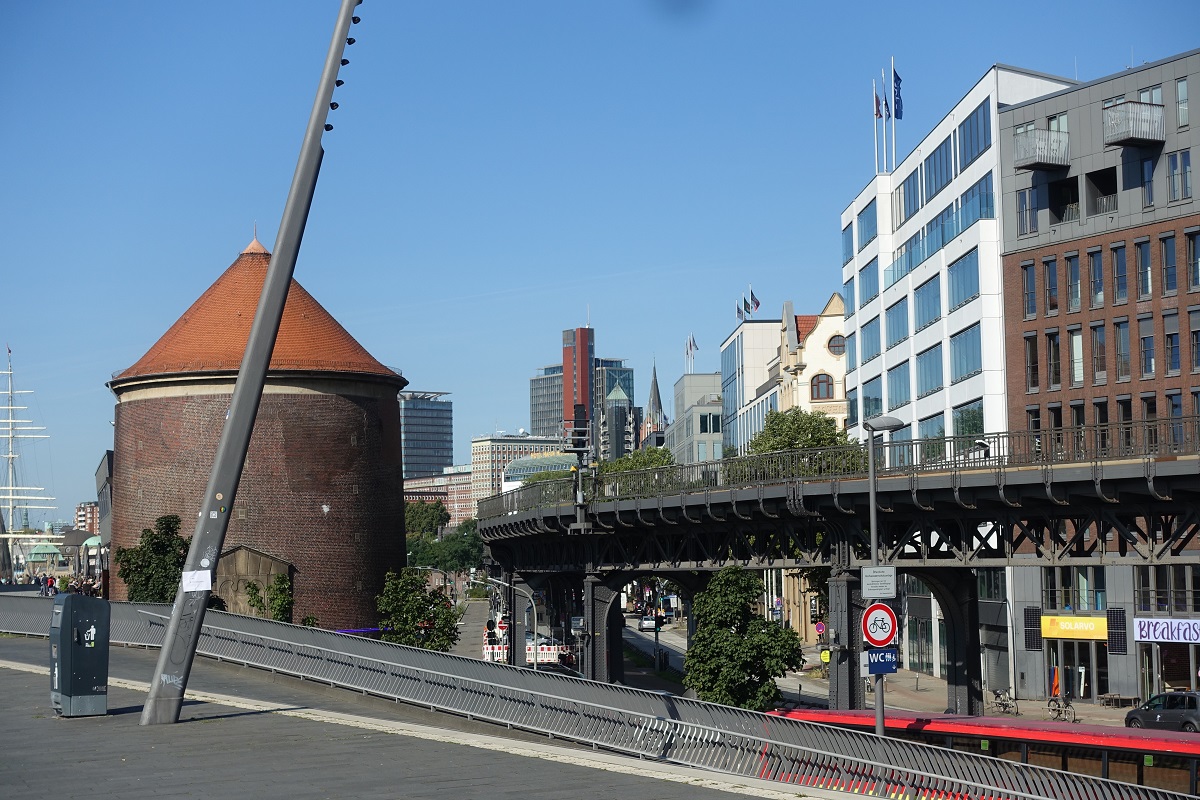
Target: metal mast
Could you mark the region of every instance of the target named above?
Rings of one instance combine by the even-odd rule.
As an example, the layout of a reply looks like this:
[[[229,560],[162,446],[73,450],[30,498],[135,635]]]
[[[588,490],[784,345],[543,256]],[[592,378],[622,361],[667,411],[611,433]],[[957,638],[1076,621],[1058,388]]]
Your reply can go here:
[[[16,514],[18,510],[25,512],[29,509],[54,509],[56,506],[35,504],[41,501],[51,501],[56,498],[29,493],[44,492],[44,487],[27,487],[19,485],[17,465],[17,441],[27,439],[48,439],[48,435],[37,433],[46,427],[32,425],[32,420],[19,419],[14,416],[15,412],[28,410],[26,406],[16,405],[16,395],[33,394],[32,390],[16,390],[14,386],[11,349],[7,348],[6,370],[0,373],[6,377],[6,390],[3,395],[4,405],[0,407],[4,414],[0,421],[0,433],[6,444],[4,453],[0,454],[5,460],[5,483],[0,486],[0,508],[7,513],[0,516],[0,577],[14,578],[14,565],[11,546],[12,540],[34,538],[41,535],[26,532],[27,523],[23,520],[17,521]]]

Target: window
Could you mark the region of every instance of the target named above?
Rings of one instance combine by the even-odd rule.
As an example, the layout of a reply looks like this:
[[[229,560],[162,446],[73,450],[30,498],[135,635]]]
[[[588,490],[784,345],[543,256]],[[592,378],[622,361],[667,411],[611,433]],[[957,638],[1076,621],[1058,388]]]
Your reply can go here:
[[[1189,316],[1191,367],[1192,372],[1200,372],[1200,310],[1189,310]],[[1195,413],[1200,414],[1200,407]]]
[[[1015,136],[1019,136],[1023,134],[1028,133],[1036,129],[1035,123],[1032,121],[1021,123],[1014,125],[1013,131]]]
[[[1173,235],[1160,238],[1160,246],[1162,263],[1163,295],[1174,294],[1177,290],[1177,272],[1175,238]]]
[[[1191,199],[1192,193],[1190,159],[1190,149],[1168,154],[1168,168],[1169,200],[1174,201]]]
[[[823,373],[814,376],[810,383],[810,396],[813,401],[834,399],[834,382],[832,376]]]
[[[925,199],[927,203],[940,192],[954,177],[952,134],[942,142],[924,162],[925,194]]]
[[[1081,387],[1083,383],[1084,368],[1082,346],[1082,332],[1079,328],[1068,332],[1068,349],[1070,386],[1075,387]]]
[[[842,230],[843,264],[847,264],[853,259],[855,251],[854,246],[854,240],[853,221]]]
[[[1034,265],[1030,264],[1022,266],[1022,286],[1024,319],[1031,319],[1036,317],[1036,269]]]
[[[701,441],[697,441],[697,458],[698,462],[702,462],[707,461],[707,442]]]
[[[1044,277],[1045,283],[1045,298],[1046,315],[1057,314],[1058,310],[1058,279],[1056,262],[1053,258],[1043,262]]]
[[[876,200],[872,199],[869,203],[858,216],[858,237],[859,239],[858,248],[859,252],[877,237],[877,215]]]
[[[877,376],[862,384],[863,419],[869,419],[882,415],[883,411],[882,382],[881,376]]]
[[[878,258],[873,258],[859,273],[859,309],[879,294],[878,267]]]
[[[944,413],[939,413],[933,416],[918,421],[918,436],[923,442],[921,449],[922,460],[931,460],[945,457],[945,435]]]
[[[1149,298],[1152,292],[1152,268],[1150,254],[1150,244],[1147,240],[1135,243],[1135,254],[1138,283],[1138,295],[1139,299]]]
[[[1184,127],[1189,124],[1187,86],[1187,78],[1181,78],[1176,81],[1177,126]]]
[[[1059,114],[1047,117],[1047,129],[1053,131],[1068,132],[1068,118],[1066,112]]]
[[[1162,105],[1162,89],[1161,85],[1158,85],[1146,88],[1139,91],[1139,102],[1144,103],[1158,105]]]
[[[830,353],[836,356],[840,356],[844,354],[846,349],[846,342],[844,337],[840,334],[836,334],[830,338],[827,345]]]
[[[1026,408],[1027,430],[1032,431],[1037,431],[1041,429],[1041,420],[1040,409],[1036,408]]]
[[[1141,374],[1143,378],[1153,377],[1155,373],[1154,323],[1152,318],[1143,318],[1138,320],[1138,330]]]
[[[960,197],[960,217],[958,231],[965,230],[980,219],[990,219],[995,218],[992,173],[989,171],[977,182],[966,190]]]
[[[908,338],[908,298],[906,296],[886,310],[886,321],[887,347],[890,348]]]
[[[1030,334],[1024,337],[1025,375],[1027,392],[1037,390],[1039,386],[1039,365],[1037,339],[1037,334]]]
[[[1177,313],[1163,314],[1164,335],[1163,339],[1164,349],[1164,367],[1167,375],[1179,375],[1181,363],[1180,354],[1179,327],[1179,318]]]
[[[1116,376],[1118,381],[1130,381],[1131,374],[1130,351],[1129,324],[1126,320],[1114,321],[1116,356]]]
[[[1068,311],[1071,312],[1079,311],[1081,306],[1081,281],[1078,254],[1066,256],[1065,260],[1068,274]]]
[[[1047,376],[1049,388],[1054,389],[1060,388],[1061,383],[1061,353],[1060,336],[1058,331],[1046,333]]]
[[[1184,443],[1184,433],[1182,424],[1175,421],[1183,417],[1183,403],[1181,393],[1177,392],[1166,394],[1166,399],[1168,406],[1168,417],[1174,421],[1170,425],[1169,433],[1171,440],[1171,444],[1177,447]]]
[[[863,325],[861,329],[861,352],[862,364],[866,364],[878,356],[881,351],[880,329],[879,318],[875,317]]]
[[[1093,384],[1099,384],[1106,383],[1107,374],[1106,369],[1106,329],[1103,323],[1091,326],[1091,346],[1093,377]]]
[[[955,407],[952,411],[953,435],[958,436],[975,436],[984,434],[983,415],[983,402],[981,398]]]
[[[857,365],[856,334],[850,333],[845,338],[847,366],[847,372],[851,372],[856,369]]]
[[[855,289],[855,279],[853,276],[846,280],[843,286],[842,298],[844,305],[844,317],[848,318],[852,316],[857,308]]]
[[[958,162],[960,171],[970,164],[991,146],[990,98],[984,100],[967,118],[958,128],[959,156]]]
[[[893,230],[897,230],[901,225],[915,214],[922,207],[920,173],[919,169],[915,169],[893,193]]]
[[[922,398],[943,388],[943,377],[942,346],[939,344],[917,355],[917,397]]]
[[[1018,235],[1023,236],[1038,232],[1038,222],[1036,200],[1036,189],[1032,188],[1017,190],[1017,215]]]
[[[847,390],[847,416],[846,423],[849,428],[857,425],[859,421],[858,396],[858,389]]]
[[[1096,250],[1088,254],[1089,263],[1091,308],[1099,308],[1104,306],[1104,271],[1102,257],[1102,251]]]
[[[978,250],[974,249],[948,267],[948,288],[950,309],[953,310],[964,305],[971,300],[979,296]]]
[[[1153,158],[1146,158],[1142,160],[1142,188],[1143,204],[1145,208],[1154,205],[1153,178]]]
[[[1127,286],[1127,272],[1124,246],[1112,247],[1111,254],[1113,265],[1113,304],[1126,302],[1128,297]]]
[[[909,403],[911,399],[910,364],[907,360],[901,364],[888,370],[887,375],[888,410],[894,410]]]
[[[955,383],[982,372],[982,355],[980,325],[976,324],[952,336],[950,340],[951,360],[951,383]]]
[[[1120,95],[1105,99],[1102,102],[1102,108],[1108,108],[1124,101],[1125,99],[1124,95]]]
[[[940,277],[936,276],[917,288],[914,293],[914,331],[920,331],[940,318],[941,307],[940,292]]]
[[[1200,233],[1193,232],[1185,234],[1185,241],[1186,251],[1185,255],[1189,289],[1195,289],[1200,288],[1200,248],[1198,248]]]

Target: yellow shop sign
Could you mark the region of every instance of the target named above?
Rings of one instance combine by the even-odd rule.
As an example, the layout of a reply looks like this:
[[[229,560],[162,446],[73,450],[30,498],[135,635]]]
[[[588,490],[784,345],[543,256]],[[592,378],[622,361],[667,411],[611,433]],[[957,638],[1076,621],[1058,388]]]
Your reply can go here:
[[[1043,638],[1064,639],[1106,640],[1108,638],[1107,619],[1103,616],[1045,616],[1041,616],[1041,634]]]

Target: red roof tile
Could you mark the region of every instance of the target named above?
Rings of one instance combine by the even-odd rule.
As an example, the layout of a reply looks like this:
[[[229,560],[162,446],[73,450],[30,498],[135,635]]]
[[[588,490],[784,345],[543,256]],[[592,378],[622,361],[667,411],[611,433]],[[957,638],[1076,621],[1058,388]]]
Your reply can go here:
[[[270,261],[270,253],[255,239],[227,269],[150,349],[138,362],[115,377],[116,381],[152,375],[223,371],[235,371],[240,367]],[[367,374],[403,379],[368,353],[298,282],[292,279],[270,365],[271,371],[314,371]]]
[[[796,315],[795,319],[796,325],[798,341],[802,347],[807,338],[816,327],[820,318],[818,315]]]

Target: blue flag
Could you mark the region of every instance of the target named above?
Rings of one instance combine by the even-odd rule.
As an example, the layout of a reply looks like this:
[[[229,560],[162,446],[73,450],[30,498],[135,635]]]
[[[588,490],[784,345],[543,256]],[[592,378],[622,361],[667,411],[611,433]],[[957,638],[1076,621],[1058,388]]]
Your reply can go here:
[[[894,99],[893,110],[895,119],[902,119],[903,115],[903,107],[901,93],[901,77],[893,69],[894,87]]]

